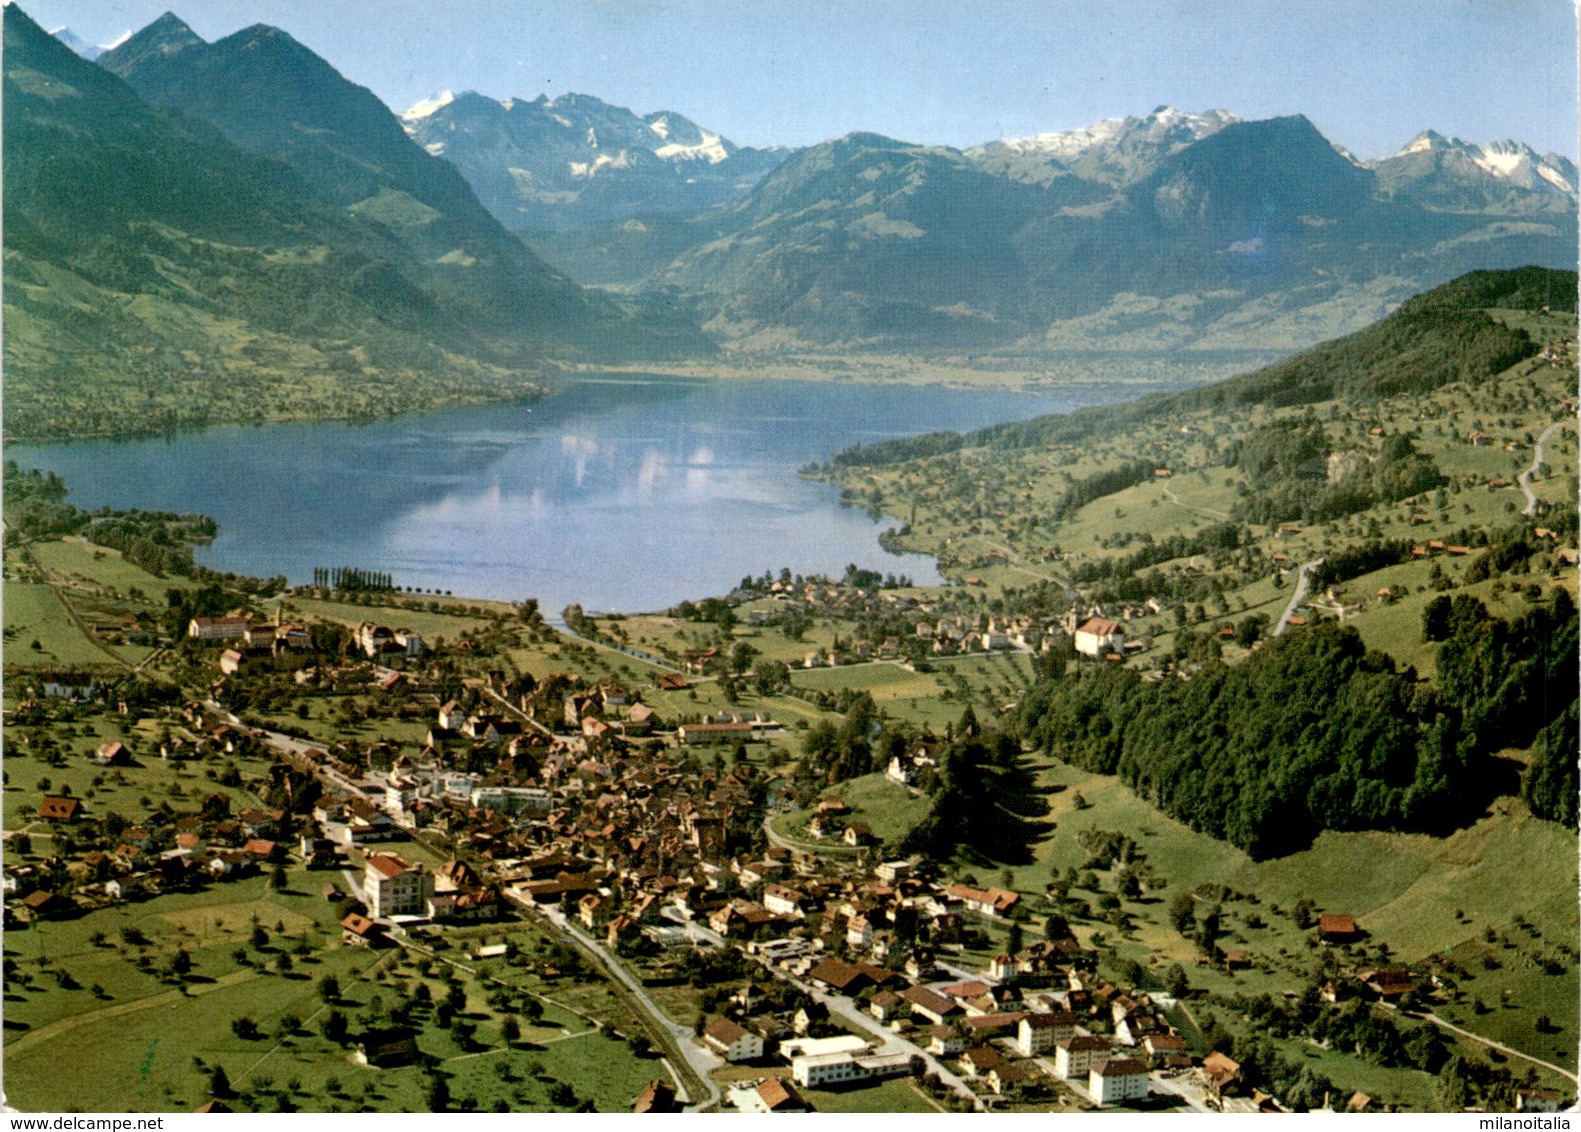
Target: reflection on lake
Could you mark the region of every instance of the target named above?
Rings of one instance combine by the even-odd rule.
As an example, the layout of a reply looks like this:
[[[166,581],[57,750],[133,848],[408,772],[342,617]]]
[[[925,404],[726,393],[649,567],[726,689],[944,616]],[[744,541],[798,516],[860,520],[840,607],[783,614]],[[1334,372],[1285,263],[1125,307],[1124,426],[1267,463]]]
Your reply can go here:
[[[848,563],[933,583],[939,577],[924,556],[892,556],[877,546],[877,534],[888,524],[839,505],[837,488],[798,480],[795,470],[854,444],[942,429],[964,429],[1140,395],[1138,385],[1089,386],[1063,394],[797,382],[653,378],[578,380],[538,404],[481,406],[364,424],[309,423],[217,428],[167,439],[9,447],[7,457],[64,475],[78,507],[142,507],[207,513],[220,521],[221,534],[197,559],[219,569],[307,581],[314,567],[345,565],[390,572],[398,584],[501,600],[537,596],[548,614],[575,600],[590,610],[649,610],[731,589],[743,576],[787,566],[796,572],[841,574]]]

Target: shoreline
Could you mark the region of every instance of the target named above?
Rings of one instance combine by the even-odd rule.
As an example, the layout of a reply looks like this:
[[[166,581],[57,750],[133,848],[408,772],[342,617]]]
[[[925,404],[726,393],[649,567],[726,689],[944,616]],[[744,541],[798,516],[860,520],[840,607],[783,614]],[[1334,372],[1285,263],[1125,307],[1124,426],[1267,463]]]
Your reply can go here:
[[[554,396],[562,385],[601,375],[705,381],[779,381],[1003,392],[1035,395],[1090,386],[1136,386],[1138,397],[1157,391],[1191,387],[1252,370],[1284,356],[1281,352],[1248,350],[1193,353],[1146,351],[1068,352],[997,359],[955,355],[803,353],[786,358],[754,354],[694,361],[609,364],[559,361],[545,366],[532,389],[488,394],[451,394],[382,412],[353,415],[290,413],[259,419],[216,419],[151,429],[136,422],[87,434],[80,431],[8,432],[0,423],[0,446],[26,446],[171,439],[216,428],[256,429],[281,424],[322,423],[367,424],[467,407],[532,403]]]

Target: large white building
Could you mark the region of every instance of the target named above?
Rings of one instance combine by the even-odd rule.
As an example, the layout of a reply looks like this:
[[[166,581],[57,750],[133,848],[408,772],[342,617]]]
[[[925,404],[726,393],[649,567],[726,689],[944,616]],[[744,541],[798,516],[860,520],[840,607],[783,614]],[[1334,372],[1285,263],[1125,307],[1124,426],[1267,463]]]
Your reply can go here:
[[[796,1056],[792,1060],[792,1075],[796,1083],[805,1087],[812,1087],[904,1075],[910,1071],[910,1057],[905,1054],[861,1054],[845,1051]]]
[[[1093,1100],[1100,1105],[1120,1104],[1132,1100],[1145,1099],[1149,1094],[1149,1072],[1143,1065],[1131,1058],[1114,1058],[1096,1064],[1090,1069],[1088,1087]]]
[[[188,632],[190,638],[200,640],[240,640],[244,638],[249,628],[248,618],[236,617],[197,617],[189,621]]]
[[[1108,1059],[1110,1054],[1110,1044],[1103,1038],[1092,1035],[1076,1035],[1057,1043],[1055,1050],[1056,1075],[1063,1080],[1079,1080],[1088,1075],[1093,1065]]]
[[[1029,1013],[1020,1020],[1015,1041],[1016,1048],[1023,1057],[1043,1056],[1054,1050],[1058,1043],[1075,1036],[1075,1015],[1063,1012],[1051,1013]]]
[[[376,919],[400,916],[427,918],[432,915],[432,897],[434,893],[434,876],[420,865],[409,864],[393,853],[370,853],[366,859],[364,889],[370,915]]]
[[[470,794],[471,804],[478,808],[508,814],[547,814],[553,809],[554,797],[549,791],[537,788],[522,787],[493,786],[489,787],[474,787]]]

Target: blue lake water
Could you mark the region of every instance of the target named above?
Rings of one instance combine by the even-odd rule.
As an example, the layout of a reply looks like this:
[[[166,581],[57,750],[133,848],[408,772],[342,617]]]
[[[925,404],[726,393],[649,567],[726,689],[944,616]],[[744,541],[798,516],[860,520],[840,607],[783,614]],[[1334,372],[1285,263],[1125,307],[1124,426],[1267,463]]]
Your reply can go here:
[[[479,406],[361,424],[303,423],[217,428],[160,439],[7,447],[8,459],[62,474],[78,507],[151,508],[205,513],[219,520],[220,536],[196,557],[214,568],[306,582],[315,567],[342,565],[389,571],[397,584],[505,600],[537,597],[551,615],[575,600],[591,611],[646,611],[730,590],[744,575],[790,567],[794,572],[841,574],[849,563],[930,583],[939,580],[929,558],[884,552],[876,537],[893,519],[874,521],[863,510],[840,507],[837,488],[798,479],[797,469],[855,444],[943,429],[962,430],[1141,395],[1138,385],[1087,386],[1060,393],[763,381],[624,377],[575,380],[536,404]]]

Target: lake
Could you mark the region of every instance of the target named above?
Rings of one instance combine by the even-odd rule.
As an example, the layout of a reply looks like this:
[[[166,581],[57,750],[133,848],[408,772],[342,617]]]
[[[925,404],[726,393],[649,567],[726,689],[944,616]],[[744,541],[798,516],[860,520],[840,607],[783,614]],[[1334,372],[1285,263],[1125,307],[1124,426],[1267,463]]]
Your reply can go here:
[[[1087,385],[1062,392],[624,376],[573,380],[537,403],[477,406],[365,423],[321,422],[214,428],[167,438],[8,447],[8,458],[65,476],[76,506],[197,511],[218,519],[221,535],[196,558],[217,569],[310,582],[315,567],[351,566],[390,572],[397,584],[507,601],[536,596],[551,616],[573,601],[592,611],[649,611],[728,591],[744,576],[787,567],[798,573],[842,574],[849,563],[931,584],[941,580],[926,556],[889,554],[876,538],[894,519],[876,522],[860,509],[841,507],[836,487],[798,479],[797,469],[855,444],[943,429],[960,430],[1139,396],[1149,388],[1135,384]]]

